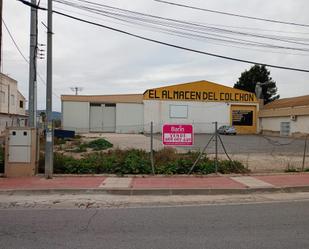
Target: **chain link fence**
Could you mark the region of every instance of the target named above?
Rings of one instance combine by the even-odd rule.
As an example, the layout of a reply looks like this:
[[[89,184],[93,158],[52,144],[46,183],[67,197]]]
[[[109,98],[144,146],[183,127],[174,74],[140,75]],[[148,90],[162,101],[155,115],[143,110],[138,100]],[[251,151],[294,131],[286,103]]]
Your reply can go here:
[[[216,147],[216,139],[212,136],[216,133],[214,121],[205,123],[192,123],[194,130],[194,142],[193,146],[185,147],[172,147],[179,153],[185,153],[189,151],[193,151],[202,152],[210,158],[227,159],[236,160],[241,162],[249,169],[253,172],[268,172],[299,171],[309,169],[309,161],[307,158],[307,142],[308,136],[300,138],[282,137],[267,136],[258,134],[242,135],[244,134],[230,135],[222,135],[218,134]],[[153,132],[151,135],[151,122],[144,124],[134,124],[112,127],[101,127],[96,128],[92,127],[92,133],[87,129],[82,129],[71,127],[65,127],[68,129],[77,130],[84,140],[87,141],[98,138],[104,138],[113,144],[114,148],[124,149],[128,149],[132,148],[145,150],[150,153],[152,147],[154,151],[163,150],[162,137],[162,129],[163,123],[153,123]],[[217,123],[218,127],[230,124],[224,123]]]

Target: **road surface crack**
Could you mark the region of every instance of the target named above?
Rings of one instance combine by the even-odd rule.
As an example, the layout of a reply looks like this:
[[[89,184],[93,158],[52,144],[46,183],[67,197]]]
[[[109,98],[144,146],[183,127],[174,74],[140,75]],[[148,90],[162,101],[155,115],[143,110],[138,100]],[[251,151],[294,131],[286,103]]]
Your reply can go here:
[[[98,213],[99,210],[97,208],[94,213],[89,217],[87,224],[85,227],[85,228],[82,229],[82,231],[87,231],[91,223],[94,218]]]

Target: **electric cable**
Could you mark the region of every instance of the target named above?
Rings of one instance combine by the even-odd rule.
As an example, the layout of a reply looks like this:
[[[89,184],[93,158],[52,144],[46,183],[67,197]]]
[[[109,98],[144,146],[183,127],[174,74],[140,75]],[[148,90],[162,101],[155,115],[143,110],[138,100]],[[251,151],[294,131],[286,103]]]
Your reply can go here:
[[[22,56],[25,61],[29,64],[29,61],[24,55],[16,42],[13,36],[5,22],[3,18],[2,20],[2,24],[3,22],[4,26],[8,33],[11,39],[11,40],[15,46],[20,55]]]
[[[142,16],[144,19],[145,17],[152,18],[158,20],[162,20],[171,22],[175,22],[173,25],[177,24],[179,29],[180,28],[184,29],[185,26],[188,31],[188,25],[190,25],[190,30],[193,31],[192,28],[198,28],[198,30],[193,30],[196,32],[201,32],[201,28],[203,29],[212,30],[216,32],[222,32],[226,33],[233,34],[248,36],[254,36],[252,37],[274,40],[279,40],[277,41],[292,43],[300,45],[309,45],[308,43],[298,42],[294,40],[295,38],[287,37],[269,36],[242,32],[238,31],[234,31],[226,29],[212,27],[199,24],[190,22],[183,21],[175,19],[161,17],[138,12],[125,9],[122,9],[102,4],[90,2],[90,1],[79,0],[75,0],[75,1],[87,3],[92,5],[101,7],[113,10],[114,11],[119,11],[115,13],[109,12],[111,11],[102,10],[91,7],[80,5],[69,1],[63,0],[53,0],[56,2],[64,4],[73,7],[78,8],[98,14],[102,14],[103,13],[108,14],[121,15],[118,13],[128,13],[133,16],[125,16],[128,18],[139,19],[139,21],[142,21],[140,17],[135,16]],[[145,18],[144,21],[148,21]],[[162,22],[158,24],[162,25]],[[180,23],[183,26],[179,26]],[[297,40],[300,38],[295,39]]]
[[[214,10],[203,8],[188,5],[180,4],[163,0],[154,0],[154,1],[162,3],[176,6],[181,7],[188,8],[196,10],[209,12],[219,14],[226,15],[243,18],[256,20],[270,22],[274,23],[290,25],[304,27],[309,27],[309,24],[304,24],[292,22],[283,21],[271,19],[256,17],[255,17],[244,15],[237,14],[226,12]]]
[[[11,39],[11,40],[15,46],[15,47],[24,60],[27,64],[30,64],[29,60],[26,57],[23,53],[15,40],[15,39],[9,29],[4,20],[3,18],[2,21]],[[43,83],[46,87],[46,84],[42,76],[37,72],[38,77],[40,78],[42,84]],[[53,92],[53,95],[60,99],[60,95],[57,94]]]
[[[282,52],[278,51],[265,50],[253,48],[249,48],[245,46],[226,44],[228,43],[221,42],[217,43],[212,41],[208,41],[206,42],[217,46],[219,46],[232,47],[242,49],[257,51],[265,53],[271,53],[288,55],[305,56],[309,56],[309,54],[297,53]],[[109,19],[104,19],[96,17],[91,16],[86,14],[73,11],[70,11],[70,12],[91,18],[97,20],[110,22],[114,24],[117,24],[122,25],[126,27],[135,27],[134,25],[139,23],[137,23],[133,21],[128,21],[124,22],[123,20],[117,21],[117,17],[115,22]],[[173,31],[162,28],[155,27],[154,25],[149,24],[145,24],[141,26],[143,27],[147,27],[155,31],[159,30],[162,33],[171,35],[192,40],[191,36],[184,33],[173,33]],[[200,41],[204,41],[203,37],[197,37],[193,40]],[[57,10],[67,11],[67,10],[63,8],[57,7]],[[108,18],[114,18],[109,16],[108,16]]]
[[[262,63],[249,60],[241,59],[217,54],[189,48],[169,43],[150,38],[145,37],[140,35],[115,28],[87,20],[74,16],[57,11],[53,10],[53,13],[72,19],[89,24],[100,27],[117,32],[131,36],[137,38],[151,42],[179,49],[191,52],[210,56],[228,60],[234,61],[251,64],[258,65],[280,69],[309,73],[309,69],[304,69],[291,67],[279,66],[278,65]],[[41,9],[46,11],[48,9],[41,7],[36,6],[38,5],[34,5],[27,1],[23,0],[17,0],[27,5],[32,7]]]

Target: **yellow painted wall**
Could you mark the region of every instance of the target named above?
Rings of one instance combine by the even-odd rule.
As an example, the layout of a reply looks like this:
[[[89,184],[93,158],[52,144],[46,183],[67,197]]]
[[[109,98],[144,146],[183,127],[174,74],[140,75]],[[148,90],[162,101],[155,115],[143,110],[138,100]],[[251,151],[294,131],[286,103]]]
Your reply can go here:
[[[238,134],[255,134],[257,131],[257,107],[253,105],[231,105],[230,112],[230,123],[232,126],[232,114],[233,110],[253,111],[253,125],[251,126],[240,126],[234,125],[236,129]]]
[[[189,101],[212,102],[230,102],[253,103],[258,103],[255,94],[245,91],[233,88],[210,82],[206,81],[199,81],[195,82],[181,84],[151,89],[148,89],[143,95],[143,100],[162,100],[185,101]]]

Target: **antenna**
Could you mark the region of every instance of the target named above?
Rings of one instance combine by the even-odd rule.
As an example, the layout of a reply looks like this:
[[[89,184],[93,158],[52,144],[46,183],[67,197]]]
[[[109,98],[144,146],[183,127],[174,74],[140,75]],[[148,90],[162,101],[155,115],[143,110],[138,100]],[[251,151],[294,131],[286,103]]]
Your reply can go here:
[[[84,89],[81,87],[72,87],[70,88],[74,93],[75,91],[75,95],[78,95],[78,92],[82,91]]]

